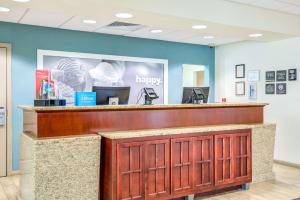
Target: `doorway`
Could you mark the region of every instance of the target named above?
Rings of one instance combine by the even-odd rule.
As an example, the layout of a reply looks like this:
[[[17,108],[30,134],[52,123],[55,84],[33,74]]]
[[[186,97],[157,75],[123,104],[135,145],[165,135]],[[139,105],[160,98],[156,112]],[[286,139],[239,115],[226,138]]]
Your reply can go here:
[[[209,86],[209,78],[208,71],[204,65],[192,65],[184,64],[183,67],[183,87],[200,87]]]
[[[7,146],[8,136],[7,131],[8,133],[7,114],[7,101],[8,95],[7,97],[8,91],[8,66],[9,62],[8,61],[9,51],[8,47],[4,47],[6,46],[0,44],[0,177],[8,176],[7,175]]]

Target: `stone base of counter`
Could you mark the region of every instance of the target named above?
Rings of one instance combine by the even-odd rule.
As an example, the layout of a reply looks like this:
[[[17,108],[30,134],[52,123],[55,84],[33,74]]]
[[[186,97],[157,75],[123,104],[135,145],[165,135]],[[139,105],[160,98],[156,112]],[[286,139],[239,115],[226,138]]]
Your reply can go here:
[[[274,179],[275,175],[273,171],[274,155],[275,136],[276,132],[276,125],[274,124],[266,124],[264,125],[258,126],[254,126],[252,129],[252,177],[253,175],[252,182],[254,183],[261,182]]]
[[[21,185],[21,199],[24,200],[76,200],[82,199],[97,200],[99,191],[99,179],[100,157],[100,144],[101,136],[94,135],[73,137],[71,138],[43,139],[35,139],[25,134],[22,134],[20,143],[21,147],[20,167],[22,172]]]

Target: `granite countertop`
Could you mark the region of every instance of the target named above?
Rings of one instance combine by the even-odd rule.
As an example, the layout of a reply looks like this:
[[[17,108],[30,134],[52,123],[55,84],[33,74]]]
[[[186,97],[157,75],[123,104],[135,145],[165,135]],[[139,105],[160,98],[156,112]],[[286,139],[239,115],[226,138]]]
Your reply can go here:
[[[67,110],[69,111],[76,110],[74,111],[83,110],[143,110],[164,109],[174,109],[195,108],[205,108],[226,107],[250,107],[265,106],[269,104],[265,103],[256,103],[250,102],[252,103],[219,103],[197,104],[182,104],[150,105],[112,105],[90,106],[63,106],[57,107],[59,106],[47,107],[37,107],[24,105],[20,105],[19,108],[24,110],[31,111],[41,112],[46,111],[63,111]]]
[[[161,129],[139,130],[127,131],[105,132],[101,133],[100,131],[99,135],[103,137],[111,139],[124,139],[133,138],[144,137],[157,136],[174,135],[178,134],[199,133],[205,133],[219,131],[239,130],[244,129],[249,129],[253,128],[262,127],[274,126],[274,124],[243,124],[241,125],[235,124],[231,125],[203,126],[193,127],[173,128]]]

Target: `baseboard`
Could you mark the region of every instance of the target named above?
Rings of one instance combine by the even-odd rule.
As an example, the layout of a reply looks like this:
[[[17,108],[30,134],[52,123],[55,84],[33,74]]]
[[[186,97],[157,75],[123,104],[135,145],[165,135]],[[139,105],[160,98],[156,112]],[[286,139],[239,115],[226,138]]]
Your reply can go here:
[[[298,168],[300,169],[300,164],[293,163],[285,161],[279,160],[274,160],[274,164],[275,163],[287,166],[291,167]]]
[[[13,171],[9,172],[8,176],[14,176],[21,175],[21,171],[19,170],[15,170],[17,171]]]

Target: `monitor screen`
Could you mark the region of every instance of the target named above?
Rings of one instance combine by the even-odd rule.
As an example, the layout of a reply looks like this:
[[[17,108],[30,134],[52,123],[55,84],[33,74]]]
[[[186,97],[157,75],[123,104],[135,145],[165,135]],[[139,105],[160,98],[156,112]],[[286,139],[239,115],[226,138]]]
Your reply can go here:
[[[209,91],[209,87],[185,87],[183,88],[183,92],[182,103],[184,104],[193,103],[192,100],[193,102],[194,90],[197,94],[198,95],[202,94],[204,96],[203,103],[207,103],[208,101]]]
[[[117,97],[119,99],[118,104],[123,105],[129,104],[128,103],[130,91],[130,87],[103,87],[93,86],[93,92],[96,92],[96,104],[99,105],[108,105],[109,103],[109,98],[113,98]]]

